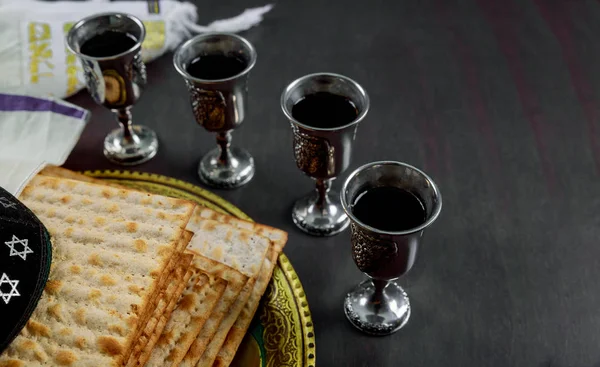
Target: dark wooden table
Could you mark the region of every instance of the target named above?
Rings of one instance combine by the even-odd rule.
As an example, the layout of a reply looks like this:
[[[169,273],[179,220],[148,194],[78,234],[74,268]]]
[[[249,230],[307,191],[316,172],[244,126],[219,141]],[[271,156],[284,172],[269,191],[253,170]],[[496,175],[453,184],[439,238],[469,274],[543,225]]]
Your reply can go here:
[[[250,150],[258,166],[254,180],[243,189],[217,192],[257,220],[290,231],[290,240],[285,250],[299,274],[308,296],[316,329],[318,366],[462,366],[585,367],[600,366],[600,38],[600,4],[596,1],[502,0],[338,1],[280,1],[260,26],[244,34],[258,49],[259,58],[250,80],[250,108],[247,121],[234,135],[234,142]],[[279,109],[279,95],[287,83],[305,73],[328,70],[348,75],[362,84],[371,95],[372,109],[359,128],[353,159],[353,168],[370,161],[385,159],[405,161],[422,168],[438,182],[445,199],[441,217],[428,232],[417,265],[402,281],[412,299],[413,313],[407,326],[391,337],[373,338],[354,331],[342,313],[342,296],[363,277],[351,259],[348,232],[332,238],[312,238],[295,229],[289,213],[294,200],[309,191],[314,184],[296,168],[292,158],[290,126]],[[149,86],[134,110],[134,119],[157,130],[161,144],[159,154],[150,162],[134,169],[172,176],[198,184],[196,168],[200,156],[215,146],[214,137],[194,123],[186,89],[173,67],[171,53],[148,65]],[[93,118],[65,166],[72,169],[116,169],[102,155],[102,139],[115,125],[109,112],[93,104],[85,91],[70,100],[93,111]],[[205,0],[198,1],[202,23],[237,14],[245,7],[263,5],[259,2]],[[339,188],[348,171],[334,185]]]

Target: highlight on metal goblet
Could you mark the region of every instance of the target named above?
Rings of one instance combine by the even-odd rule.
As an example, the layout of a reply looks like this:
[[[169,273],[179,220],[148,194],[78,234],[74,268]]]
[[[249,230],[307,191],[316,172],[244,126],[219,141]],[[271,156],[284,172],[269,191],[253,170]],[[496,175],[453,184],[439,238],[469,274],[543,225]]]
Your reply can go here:
[[[96,103],[100,104],[114,112],[121,127],[112,131],[104,140],[104,153],[107,158],[114,163],[122,165],[136,165],[147,161],[154,157],[158,150],[158,140],[155,132],[147,127],[139,125],[132,125],[131,108],[137,102],[147,81],[146,71],[141,54],[141,49],[145,36],[145,29],[143,23],[137,18],[129,14],[117,13],[103,13],[84,18],[75,24],[70,30],[66,37],[67,45],[70,51],[77,55],[81,61],[88,91]],[[116,42],[112,45],[100,42],[97,49],[100,53],[92,55],[84,53],[86,43],[96,37],[108,32],[123,33],[132,43],[131,47],[124,50],[118,48],[123,45]]]
[[[408,164],[390,161],[368,163],[351,173],[344,185],[341,194],[342,204],[351,221],[351,237],[353,258],[358,268],[369,277],[347,294],[344,303],[344,309],[346,316],[353,326],[368,334],[375,335],[387,335],[393,333],[403,327],[409,319],[411,309],[408,296],[395,280],[406,273],[413,267],[424,232],[439,216],[442,206],[442,199],[438,187],[424,172]],[[372,227],[357,218],[353,211],[353,207],[358,199],[368,190],[378,187],[393,187],[403,189],[416,197],[421,203],[424,210],[424,219],[420,225],[406,230],[392,232]],[[400,207],[390,207],[388,212],[391,217],[404,209]]]
[[[281,108],[291,124],[294,136],[293,143],[294,157],[298,168],[316,181],[316,189],[311,194],[296,201],[292,210],[292,218],[295,224],[306,233],[317,236],[331,236],[339,233],[349,226],[349,220],[342,208],[338,193],[331,190],[332,181],[350,166],[352,148],[358,125],[367,114],[370,104],[366,91],[355,81],[345,76],[332,73],[316,73],[303,76],[289,84],[281,95]],[[293,107],[300,101],[308,96],[323,92],[343,97],[350,101],[356,107],[356,115],[355,119],[341,126],[327,128],[312,126],[310,121],[300,121],[292,115]]]
[[[201,181],[212,187],[226,189],[239,187],[249,182],[253,177],[255,170],[253,157],[244,149],[237,147],[231,147],[231,131],[242,124],[246,116],[248,87],[247,83],[250,70],[254,67],[257,57],[256,51],[250,42],[238,35],[225,33],[208,33],[194,37],[180,46],[174,54],[174,66],[184,79],[189,91],[193,111],[196,121],[208,131],[217,133],[217,148],[210,151],[200,161],[198,172]],[[236,58],[243,63],[243,69],[232,75],[215,78],[203,78],[191,74],[189,68],[193,61],[207,57],[215,57]],[[210,70],[206,70],[206,74],[211,74]]]

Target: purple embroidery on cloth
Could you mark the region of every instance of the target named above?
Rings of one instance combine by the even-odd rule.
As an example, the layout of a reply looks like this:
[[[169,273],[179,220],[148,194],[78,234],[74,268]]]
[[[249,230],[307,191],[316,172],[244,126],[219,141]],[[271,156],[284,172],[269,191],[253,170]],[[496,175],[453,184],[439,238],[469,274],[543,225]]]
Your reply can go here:
[[[49,111],[71,117],[82,119],[87,115],[87,111],[66,105],[50,100],[28,96],[5,94],[0,93],[0,111],[20,111],[43,112]]]

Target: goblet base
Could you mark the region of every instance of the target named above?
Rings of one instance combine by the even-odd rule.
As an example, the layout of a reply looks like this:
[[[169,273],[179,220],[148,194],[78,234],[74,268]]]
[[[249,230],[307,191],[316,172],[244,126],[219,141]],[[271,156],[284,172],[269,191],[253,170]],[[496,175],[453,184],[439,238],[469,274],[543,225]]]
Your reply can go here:
[[[308,234],[316,236],[330,236],[335,235],[343,231],[348,226],[350,222],[341,205],[338,193],[329,191],[328,195],[328,199],[323,207],[317,206],[318,194],[315,192],[310,195],[296,201],[292,211],[292,218],[297,227]]]
[[[133,125],[132,129],[135,135],[133,142],[125,142],[123,129],[119,128],[112,131],[107,135],[104,141],[104,155],[110,161],[116,164],[127,166],[137,165],[145,162],[153,158],[156,154],[158,150],[158,141],[156,133],[148,127],[139,125]]]
[[[201,159],[198,169],[198,173],[200,178],[203,183],[212,187],[220,189],[233,189],[244,185],[250,181],[254,176],[255,168],[253,157],[245,150],[240,148],[232,147],[230,150],[230,155],[229,164],[226,165],[219,161],[220,153],[220,148],[213,149]]]
[[[344,303],[344,310],[347,318],[354,327],[367,334],[378,336],[382,336],[391,334],[402,328],[407,322],[410,316],[411,311],[409,299],[405,291],[394,281],[390,281],[385,287],[380,297],[376,297],[376,290],[372,281],[368,279],[359,284],[357,287],[347,294]]]

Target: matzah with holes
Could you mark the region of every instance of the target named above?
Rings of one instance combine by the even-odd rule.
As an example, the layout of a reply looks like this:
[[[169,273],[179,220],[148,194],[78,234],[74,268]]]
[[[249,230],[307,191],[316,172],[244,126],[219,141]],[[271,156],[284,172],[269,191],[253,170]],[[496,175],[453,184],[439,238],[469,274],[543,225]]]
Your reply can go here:
[[[102,180],[94,178],[60,167],[49,165],[44,168],[37,174],[41,175],[55,177],[70,179],[87,182],[94,183],[101,185],[128,189],[121,185],[111,182],[107,180]]]
[[[277,261],[278,253],[272,250],[270,250],[268,255],[264,262],[260,275],[256,282],[246,303],[234,324],[229,330],[224,342],[219,350],[212,350],[201,358],[197,366],[203,366],[207,365],[214,366],[229,366],[234,357],[237,350],[247,331],[259,305],[262,296],[266,290],[272,275],[273,270]]]
[[[27,325],[15,340],[0,357],[0,365],[17,366],[68,365],[73,367],[86,366],[121,366],[134,344],[134,338],[152,315],[153,300],[160,294],[159,283],[166,270],[195,206],[187,201],[59,178],[36,176],[22,193],[21,199],[44,223],[52,236],[54,260],[44,294]]]
[[[229,224],[237,228],[246,230],[272,240],[267,255],[264,259],[256,279],[250,279],[232,306],[233,315],[239,315],[233,318],[229,327],[225,327],[223,322],[218,322],[219,318],[211,315],[185,359],[181,366],[201,366],[205,365],[226,366],[230,364],[247,330],[269,282],[278,257],[287,241],[287,234],[281,230],[228,216],[203,207],[197,207],[191,221],[188,225],[188,229],[197,231],[201,234],[208,222],[208,228],[212,229],[213,221]],[[42,171],[43,174],[63,176],[86,181],[92,180],[102,182],[64,169]],[[211,340],[215,339],[207,329],[211,323],[220,325],[220,334],[215,337],[222,341],[208,345]],[[228,257],[211,246],[207,244],[202,246],[204,252],[210,252],[221,261],[225,261]],[[192,356],[192,350],[200,344],[201,355]],[[232,319],[231,312],[228,319]],[[248,271],[256,270],[255,268]]]
[[[231,306],[235,302],[247,281],[248,277],[233,269],[225,265],[210,259],[197,255],[194,259],[194,267],[201,271],[217,276],[226,280],[228,284],[222,296],[219,300],[206,321],[203,325],[179,325],[182,336],[170,353],[170,357],[167,358],[168,364],[159,359],[150,360],[146,367],[157,366],[179,366],[193,342],[200,343],[206,347],[215,334],[224,317],[230,312],[234,312]],[[159,355],[155,350],[153,357]]]
[[[205,220],[213,220],[224,223],[228,223],[238,228],[250,230],[271,240],[271,246],[261,268],[260,273],[252,290],[249,298],[235,322],[228,332],[225,340],[222,344],[219,349],[213,348],[206,351],[196,366],[228,366],[231,362],[247,330],[258,307],[260,300],[266,289],[270,280],[279,255],[287,242],[287,233],[275,228],[255,223],[245,221],[225,215],[203,207],[197,207],[191,220],[187,227],[191,227]]]
[[[150,349],[149,345],[156,345],[169,318],[171,314],[174,310],[179,300],[180,296],[185,290],[192,277],[194,274],[193,270],[188,268],[188,269],[184,276],[183,283],[180,284],[180,288],[178,288],[177,297],[172,297],[167,306],[167,312],[163,315],[158,316],[158,324],[156,329],[157,331],[145,338],[148,339],[144,347],[138,351],[134,351],[135,355],[129,362],[133,365],[144,365],[140,363],[140,356],[144,350]],[[159,329],[162,332],[158,332]],[[166,315],[170,315],[167,317]]]
[[[196,285],[188,283],[188,289],[184,293],[166,326],[156,346],[150,353],[149,358],[140,358],[139,364],[148,367],[178,366],[192,343],[209,320],[213,320],[218,317],[218,313],[213,312],[217,304],[225,298],[231,298],[231,290],[230,283],[238,293],[242,286],[245,277],[238,272],[228,267],[196,254],[192,265],[200,280]]]
[[[161,286],[162,291],[157,298],[151,307],[155,310],[150,318],[149,318],[142,332],[138,334],[135,345],[133,348],[126,365],[131,366],[136,364],[142,350],[148,349],[152,349],[157,340],[153,335],[160,335],[166,323],[163,319],[168,319],[175,307],[190,278],[193,274],[189,269],[194,256],[190,254],[182,254],[180,257],[174,256],[171,261],[175,264],[172,276],[166,277],[166,287]],[[194,234],[188,231],[185,231],[178,245],[178,251],[183,251]]]
[[[212,337],[201,333],[190,347],[180,365],[185,366],[194,366],[208,349],[219,349],[226,337],[228,330],[232,326],[247,300],[258,275],[271,242],[266,238],[244,229],[240,229],[226,223],[210,220],[200,220],[196,221],[192,219],[188,224],[187,229],[195,233],[187,248],[204,256],[228,266],[247,276],[249,279],[226,315],[218,326],[216,331]]]

